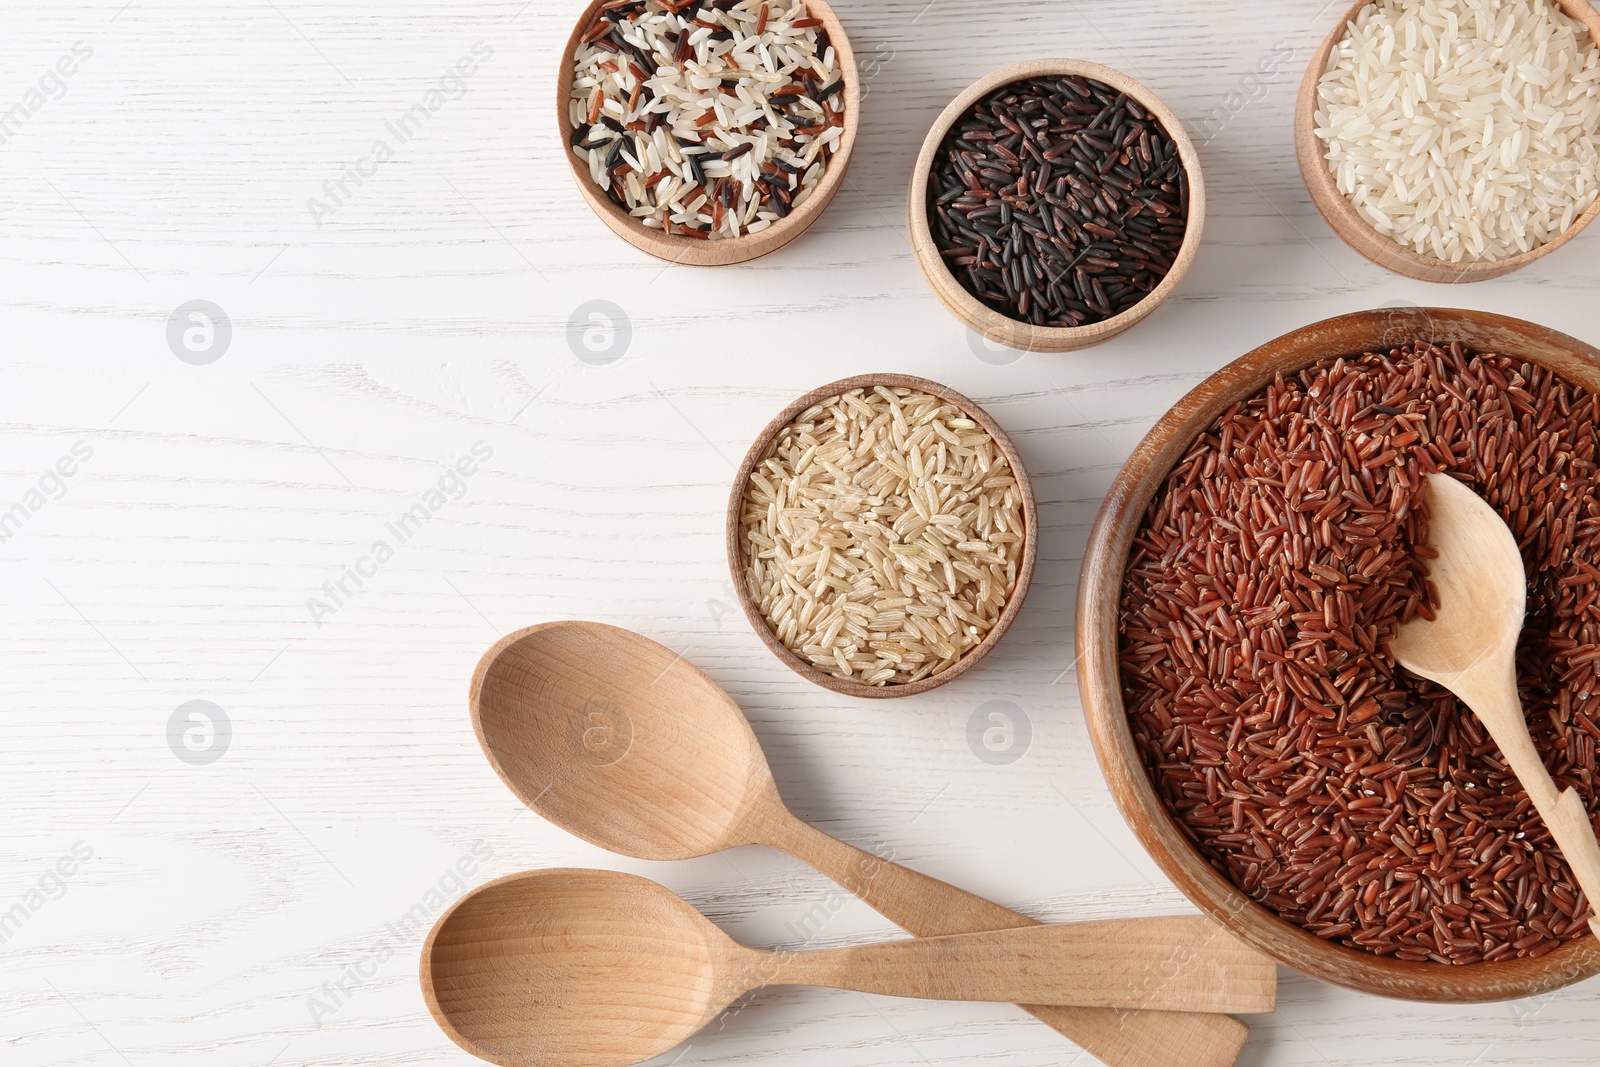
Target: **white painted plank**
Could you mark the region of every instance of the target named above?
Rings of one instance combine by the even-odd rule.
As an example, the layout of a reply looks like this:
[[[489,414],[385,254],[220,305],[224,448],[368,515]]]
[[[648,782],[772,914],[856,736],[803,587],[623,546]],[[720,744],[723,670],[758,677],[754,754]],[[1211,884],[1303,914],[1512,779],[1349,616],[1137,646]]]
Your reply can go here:
[[[8,1065],[470,1064],[429,1021],[414,980],[420,931],[388,928],[439,892],[532,866],[587,865],[641,871],[682,892],[750,944],[824,947],[895,935],[863,905],[846,904],[814,935],[799,924],[831,887],[790,860],[756,849],[670,866],[604,855],[521,810],[478,754],[462,703],[472,664],[498,633],[538,620],[585,616],[630,626],[685,651],[746,707],[793,809],[828,830],[1044,919],[1189,911],[1120,821],[1092,759],[1069,666],[1076,574],[1098,500],[1141,433],[1201,377],[1270,337],[1328,315],[1395,302],[1461,304],[1523,316],[1595,341],[1585,294],[1600,280],[1600,244],[1589,238],[1509,279],[1448,291],[1388,276],[1341,246],[1311,208],[1290,156],[1290,107],[1303,64],[1334,15],[1316,3],[842,0],[838,6],[872,75],[862,142],[847,187],[810,235],[766,261],[717,273],[662,267],[610,236],[577,197],[553,134],[553,73],[575,1],[210,4],[181,0],[9,4],[0,49],[0,111],[82,41],[93,54],[0,148],[1,511],[81,441],[94,455],[1,549],[0,906],[40,889],[44,903],[2,947],[0,1057]],[[873,368],[924,374],[975,396],[1014,434],[1034,477],[1046,526],[1035,587],[1016,628],[980,671],[922,698],[871,704],[834,697],[787,674],[731,610],[720,528],[733,465],[769,415],[808,387]],[[1143,78],[1192,125],[1218,131],[1202,148],[1211,203],[1204,252],[1169,306],[1132,333],[1087,353],[987,364],[921,283],[902,230],[908,172],[928,123],[949,98],[988,69],[1044,53],[1094,58]],[[1245,1067],[1591,1064],[1600,1059],[1594,982],[1528,1005],[1453,1008],[1377,1001],[1286,974],[1280,1012],[1257,1020]],[[843,993],[788,990],[757,996],[683,1054],[680,1065],[1066,1064],[1077,1050],[1009,1006],[915,1004]],[[461,492],[320,626],[306,606],[478,442],[493,452]],[[466,86],[319,224],[308,205],[476,44],[490,52]],[[164,340],[172,309],[197,298],[223,306],[234,326],[229,350],[209,367],[180,363]],[[231,747],[209,767],[180,762],[165,739],[172,711],[195,698],[216,702],[233,722]],[[1030,716],[1032,748],[1010,767],[982,763],[967,747],[968,720],[988,700],[1010,700]],[[567,318],[595,297],[624,308],[632,341],[619,363],[592,367],[568,349]],[[1282,49],[1295,56],[1257,91],[1245,72]],[[48,873],[77,844],[94,854],[58,886]],[[343,1004],[323,994],[356,968]]]

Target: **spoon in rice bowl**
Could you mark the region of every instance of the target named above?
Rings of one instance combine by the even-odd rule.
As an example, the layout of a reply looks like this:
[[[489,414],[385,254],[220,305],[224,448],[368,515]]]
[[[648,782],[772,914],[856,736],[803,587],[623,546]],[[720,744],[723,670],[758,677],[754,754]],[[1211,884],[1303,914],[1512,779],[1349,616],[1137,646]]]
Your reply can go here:
[[[1514,771],[1567,861],[1592,910],[1600,900],[1600,848],[1582,798],[1572,788],[1559,792],[1531,739],[1517,688],[1516,650],[1525,615],[1527,590],[1523,561],[1513,533],[1492,507],[1473,490],[1445,474],[1429,474],[1426,492],[1431,546],[1439,555],[1430,564],[1430,577],[1440,597],[1435,619],[1416,618],[1400,627],[1390,647],[1399,665],[1450,690],[1478,716]],[[1591,913],[1590,928],[1600,937],[1600,917]]]

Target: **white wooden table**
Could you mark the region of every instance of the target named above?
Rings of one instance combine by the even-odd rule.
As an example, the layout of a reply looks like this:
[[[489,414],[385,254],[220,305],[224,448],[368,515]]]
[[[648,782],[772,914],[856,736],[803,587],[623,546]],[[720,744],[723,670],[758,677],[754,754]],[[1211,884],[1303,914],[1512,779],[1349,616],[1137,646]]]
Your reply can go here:
[[[791,860],[756,849],[674,866],[633,863],[588,847],[523,810],[480,757],[463,706],[470,667],[498,634],[535,621],[582,616],[634,628],[685,652],[747,708],[791,806],[829,831],[1046,920],[1189,911],[1123,825],[1099,776],[1081,719],[1070,652],[1076,576],[1092,516],[1124,456],[1159,414],[1205,375],[1260,342],[1321,317],[1397,302],[1467,305],[1526,317],[1595,342],[1600,236],[1507,279],[1452,291],[1388,276],[1341,245],[1311,208],[1291,158],[1290,108],[1304,63],[1336,14],[1315,1],[843,0],[839,8],[871,75],[864,132],[846,190],[804,239],[757,265],[709,272],[652,263],[606,232],[579,199],[553,136],[552,77],[576,0],[198,3],[194,0],[11,0],[1,37],[0,180],[0,517],[0,688],[0,1064],[17,1065],[470,1064],[428,1019],[415,979],[421,925],[471,884],[530,867],[587,864],[642,872],[681,892],[749,944],[823,947],[891,936],[888,924]],[[896,702],[853,702],[802,683],[774,660],[732,608],[720,528],[733,462],[772,413],[803,389],[873,368],[928,375],[979,399],[1014,435],[1034,477],[1045,525],[1038,576],[1018,626],[980,670],[936,693]],[[1081,355],[981,358],[919,279],[901,223],[910,164],[931,117],[968,82],[1005,62],[1049,53],[1096,59],[1148,82],[1201,136],[1211,208],[1201,257],[1171,303],[1130,334]],[[1285,972],[1279,1012],[1255,1019],[1245,1066],[1592,1064],[1600,1060],[1600,986],[1592,982],[1533,1003],[1454,1008],[1371,1000]],[[1089,1064],[1059,1037],[1011,1007],[926,1005],[844,993],[788,989],[756,997],[681,1054],[680,1065]],[[568,342],[568,317],[594,298],[618,304],[632,334],[614,362],[582,361]],[[978,758],[968,727],[995,700],[1026,714],[1032,741],[1009,765]],[[232,336],[197,334],[170,348],[168,317],[196,299],[224,308]],[[448,465],[478,448],[477,473],[430,499]],[[429,517],[401,541],[386,525],[419,502]],[[464,57],[475,73],[428,96]],[[436,101],[402,140],[390,125]]]

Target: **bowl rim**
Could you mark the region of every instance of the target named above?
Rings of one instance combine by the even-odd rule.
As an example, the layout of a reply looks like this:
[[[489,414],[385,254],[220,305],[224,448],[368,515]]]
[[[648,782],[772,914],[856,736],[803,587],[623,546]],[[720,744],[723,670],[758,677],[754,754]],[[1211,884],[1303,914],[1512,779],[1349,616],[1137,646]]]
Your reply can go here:
[[[558,146],[584,199],[598,218],[614,233],[647,254],[670,263],[695,266],[720,266],[748,262],[776,251],[796,239],[820,217],[844,183],[860,126],[862,96],[855,54],[842,23],[827,0],[804,0],[809,16],[821,19],[838,59],[845,100],[843,132],[838,145],[813,194],[797,209],[762,232],[717,241],[671,236],[642,226],[594,185],[586,168],[581,166],[571,144],[574,128],[567,109],[575,75],[572,59],[581,37],[599,10],[613,0],[590,0],[577,18],[560,55],[555,94]]]
[[[1583,211],[1566,231],[1527,252],[1497,260],[1454,264],[1416,252],[1372,228],[1340,191],[1326,164],[1323,146],[1315,131],[1318,88],[1332,53],[1359,12],[1379,0],[1355,0],[1316,50],[1302,79],[1295,105],[1294,132],[1297,164],[1310,197],[1329,226],[1344,243],[1366,259],[1394,273],[1418,280],[1439,283],[1477,282],[1505,276],[1559,249],[1578,235],[1600,212],[1600,197]],[[1566,14],[1586,24],[1593,42],[1600,48],[1600,13],[1586,0],[1554,0]]]
[[[896,698],[920,694],[952,682],[972,669],[998,645],[1020,612],[1030,587],[1036,563],[1039,530],[1037,504],[1031,481],[1014,443],[989,413],[966,396],[945,385],[919,377],[894,373],[873,373],[848,377],[813,389],[791,402],[761,429],[742,461],[730,491],[725,524],[726,552],[733,588],[747,621],[770,650],[791,669],[810,682],[842,695],[873,699]],[[779,433],[799,415],[819,403],[855,389],[870,389],[878,385],[925,392],[957,407],[989,434],[1011,467],[1020,491],[1025,528],[1017,580],[998,620],[981,642],[945,670],[914,682],[878,686],[837,678],[804,660],[778,640],[746,586],[742,506],[750,475],[767,454]]]
[[[1118,70],[1094,62],[1061,57],[1024,61],[998,69],[974,82],[943,109],[925,137],[913,169],[907,205],[908,232],[919,267],[934,293],[966,326],[987,338],[1027,351],[1072,351],[1112,338],[1148,317],[1172,294],[1197,255],[1202,242],[1206,209],[1205,185],[1198,151],[1181,121],[1153,90]],[[1158,285],[1134,306],[1111,318],[1077,327],[1038,327],[994,311],[966,290],[943,263],[933,239],[926,206],[928,180],[935,157],[954,123],[979,99],[1004,86],[1034,77],[1081,76],[1100,82],[1125,93],[1158,120],[1176,145],[1189,185],[1189,207],[1185,234],[1172,267]]]
[[[1120,681],[1117,628],[1122,584],[1130,545],[1160,484],[1200,430],[1241,399],[1257,394],[1278,373],[1288,374],[1329,356],[1424,339],[1430,343],[1460,339],[1481,351],[1510,346],[1473,343],[1478,336],[1518,342],[1521,356],[1600,392],[1600,350],[1554,330],[1511,317],[1462,309],[1405,307],[1356,312],[1314,323],[1267,342],[1212,374],[1170,409],[1141,441],[1111,487],[1089,536],[1076,611],[1076,639],[1082,707],[1098,762],[1121,814],[1154,860],[1190,901],[1240,938],[1289,967],[1328,982],[1375,995],[1416,1001],[1477,1002],[1511,999],[1553,991],[1600,972],[1600,941],[1580,936],[1541,958],[1459,966],[1394,960],[1323,940],[1249,899],[1199,853],[1155,792],[1132,739]]]

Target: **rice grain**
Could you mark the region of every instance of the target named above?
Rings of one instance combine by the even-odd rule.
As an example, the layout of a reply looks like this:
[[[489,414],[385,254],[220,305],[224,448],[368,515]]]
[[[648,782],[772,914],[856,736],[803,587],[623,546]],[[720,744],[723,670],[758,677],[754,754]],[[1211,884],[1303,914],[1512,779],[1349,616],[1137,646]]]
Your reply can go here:
[[[1016,584],[1025,534],[1020,487],[996,441],[960,409],[932,395],[901,387],[852,390],[810,408],[780,432],[748,480],[741,512],[747,589],[780,642],[807,661],[835,677],[876,686],[916,682],[949,668],[979,644],[997,623]]]
[[[1518,682],[1534,742],[1560,788],[1575,787],[1594,817],[1600,808],[1595,751],[1600,725],[1600,399],[1536,364],[1451,344],[1327,359],[1235,406],[1192,443],[1153,499],[1128,560],[1120,611],[1120,672],[1134,739],[1156,791],[1203,855],[1249,897],[1317,936],[1383,956],[1455,964],[1541,955],[1588,932],[1587,903],[1542,821],[1480,722],[1447,691],[1398,669],[1388,647],[1397,626],[1419,615],[1430,618],[1436,599],[1427,578],[1426,473],[1444,470],[1473,487],[1507,520],[1522,549],[1529,582],[1528,613],[1518,651]]]
[[[1413,252],[1452,263],[1494,261],[1533,250],[1570,228],[1595,199],[1600,175],[1600,54],[1586,27],[1549,0],[1377,0],[1361,9],[1332,53],[1318,87],[1315,135],[1325,144],[1325,160],[1339,190],[1369,225]]]

